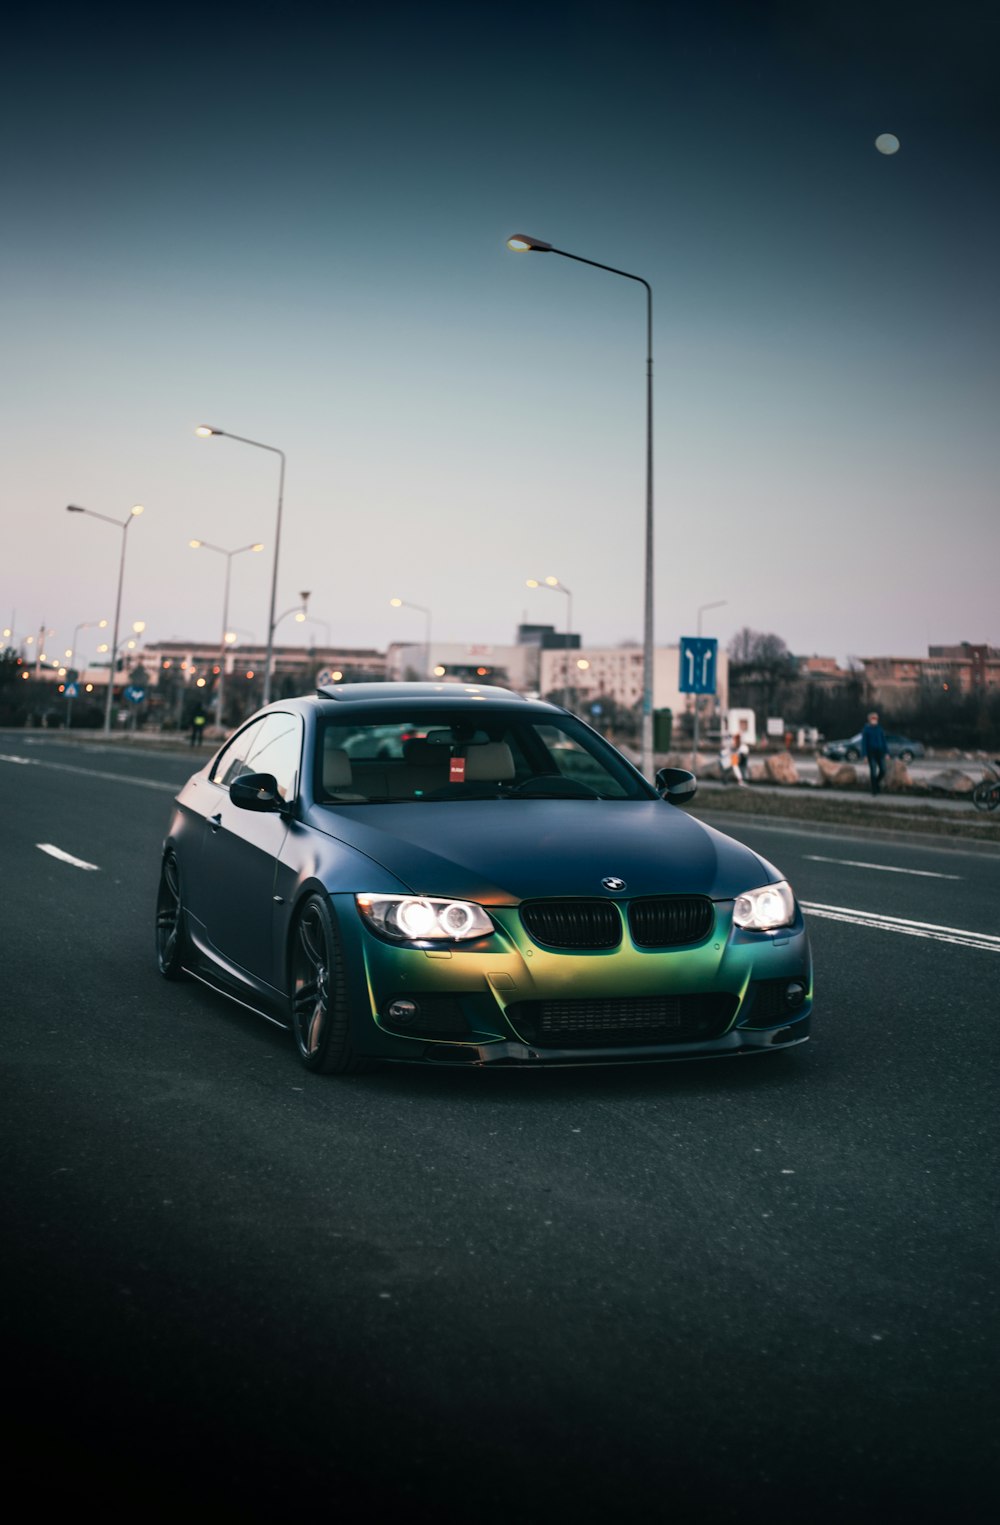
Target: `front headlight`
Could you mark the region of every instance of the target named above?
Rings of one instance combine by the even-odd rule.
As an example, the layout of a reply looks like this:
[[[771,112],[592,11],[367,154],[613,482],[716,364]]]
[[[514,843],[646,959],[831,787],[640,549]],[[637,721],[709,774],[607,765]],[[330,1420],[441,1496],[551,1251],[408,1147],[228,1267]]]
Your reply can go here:
[[[481,906],[467,901],[411,896],[389,896],[357,893],[355,900],[363,919],[379,933],[395,941],[420,942],[431,940],[463,941],[492,933],[494,925]]]
[[[746,930],[768,931],[789,925],[793,922],[795,914],[795,900],[790,885],[786,882],[781,882],[750,890],[737,897],[734,904],[733,919],[735,925]]]

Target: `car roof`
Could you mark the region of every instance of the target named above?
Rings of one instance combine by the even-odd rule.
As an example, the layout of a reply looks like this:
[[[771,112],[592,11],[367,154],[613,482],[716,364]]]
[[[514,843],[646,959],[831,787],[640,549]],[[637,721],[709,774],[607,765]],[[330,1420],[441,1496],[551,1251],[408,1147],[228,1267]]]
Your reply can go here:
[[[388,682],[343,683],[322,685],[317,690],[317,696],[323,699],[332,699],[340,703],[383,703],[388,700],[452,700],[487,699],[493,702],[510,702],[520,705],[528,702],[518,692],[494,686],[470,684],[417,682]]]

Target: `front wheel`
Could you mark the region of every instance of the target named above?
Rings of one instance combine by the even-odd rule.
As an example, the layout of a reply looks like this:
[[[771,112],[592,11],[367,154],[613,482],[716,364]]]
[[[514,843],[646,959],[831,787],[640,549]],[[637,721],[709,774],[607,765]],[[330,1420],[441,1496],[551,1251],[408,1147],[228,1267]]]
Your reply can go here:
[[[181,897],[180,882],[176,857],[170,851],[163,860],[156,904],[156,950],[158,967],[162,976],[169,980],[185,979],[184,960],[187,952],[187,940],[185,926],[185,914]]]
[[[972,801],[974,806],[981,811],[993,811],[1000,803],[1000,784],[982,780],[974,788],[972,794]]]
[[[908,763],[912,761],[914,757],[912,750],[903,750],[899,755],[903,762]]]
[[[356,1055],[352,1039],[346,989],[346,979],[337,928],[325,897],[313,895],[305,903],[297,920],[291,955],[291,1004],[292,1026],[300,1059],[306,1068],[316,1073],[357,1073],[366,1068],[368,1063]]]
[[[854,747],[847,749],[845,756],[846,760],[852,762],[857,762],[860,758],[860,752]]]

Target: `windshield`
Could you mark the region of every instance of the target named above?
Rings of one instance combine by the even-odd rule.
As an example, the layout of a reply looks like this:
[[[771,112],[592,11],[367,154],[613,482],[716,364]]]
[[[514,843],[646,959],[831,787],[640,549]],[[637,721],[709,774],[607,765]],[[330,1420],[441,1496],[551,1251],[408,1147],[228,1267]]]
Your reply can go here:
[[[443,801],[495,798],[647,799],[654,794],[610,745],[571,715],[479,710],[473,713],[416,706],[403,718],[375,710],[361,718],[332,717],[320,722],[316,768],[318,802],[348,804]]]

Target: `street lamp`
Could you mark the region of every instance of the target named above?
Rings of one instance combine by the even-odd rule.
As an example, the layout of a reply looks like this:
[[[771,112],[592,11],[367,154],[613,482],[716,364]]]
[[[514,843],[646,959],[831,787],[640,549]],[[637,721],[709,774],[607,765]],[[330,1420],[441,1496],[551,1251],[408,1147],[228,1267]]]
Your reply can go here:
[[[565,594],[568,598],[567,615],[567,635],[566,648],[571,647],[569,638],[572,631],[572,591],[556,577],[548,576],[543,579],[527,578],[525,583],[530,589],[547,588],[553,591]]]
[[[226,557],[226,568],[219,665],[219,678],[216,690],[215,707],[215,722],[217,727],[222,728],[224,678],[225,670],[225,653],[228,625],[228,611],[230,591],[231,563],[234,556],[248,551],[257,553],[263,550],[263,543],[252,543],[230,551],[199,539],[191,539],[188,544],[193,550],[208,549]]]
[[[432,615],[431,610],[423,606],[396,597],[389,600],[391,606],[395,608],[405,607],[423,613],[425,617],[425,659],[424,663],[425,675],[429,680],[433,675],[431,671],[431,627]]]
[[[249,438],[239,436],[210,426],[200,425],[194,431],[197,436],[205,438],[214,436],[223,437],[277,454],[280,458],[279,482],[271,585],[267,632],[267,642],[263,691],[263,705],[270,703],[271,675],[275,621],[275,610],[283,500],[283,493],[286,458],[284,452],[277,448]]]
[[[692,763],[692,771],[697,771],[697,758],[699,734],[699,723],[700,695],[694,694],[694,703],[693,748]],[[724,606],[729,602],[726,600],[717,600],[698,607],[697,614],[697,635],[700,640],[702,632],[702,614],[707,610]]]
[[[111,524],[122,530],[122,537],[113,632],[111,646],[111,654],[103,730],[105,734],[110,734],[113,696],[115,663],[118,649],[118,635],[128,528],[134,519],[144,512],[143,504],[135,504],[124,522],[118,521],[100,513],[74,505],[68,505],[66,511],[85,514]]]
[[[646,777],[651,779],[653,764],[653,669],[654,659],[653,636],[653,360],[652,337],[652,293],[650,284],[642,277],[556,248],[548,243],[525,234],[516,234],[507,240],[507,247],[516,252],[550,252],[637,282],[645,288],[647,300],[646,478],[644,588],[643,695],[642,700],[641,767]]]

